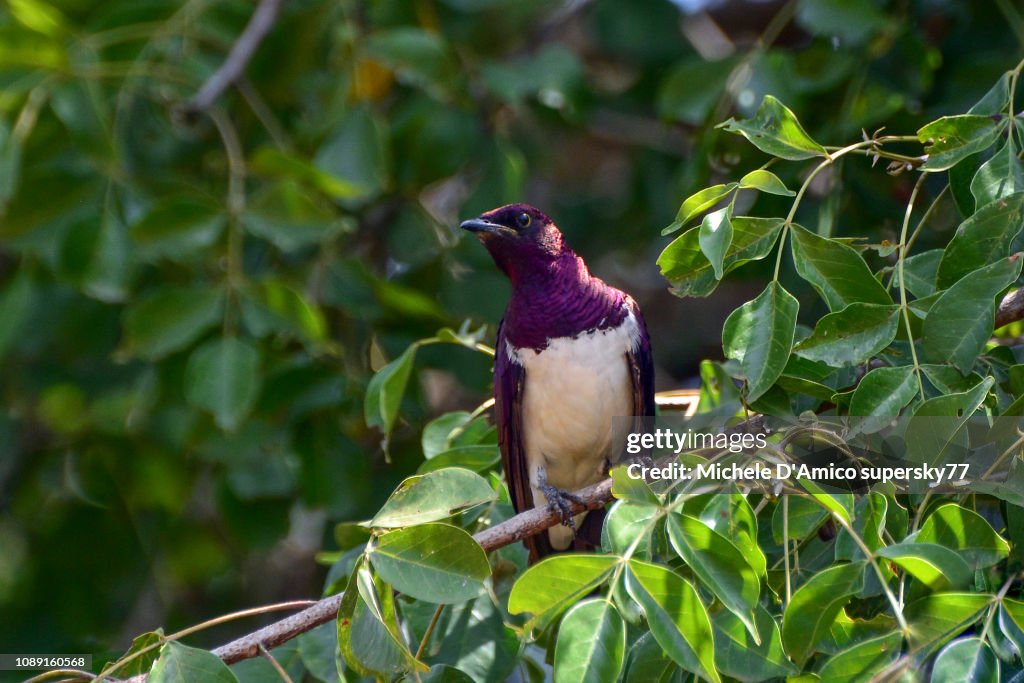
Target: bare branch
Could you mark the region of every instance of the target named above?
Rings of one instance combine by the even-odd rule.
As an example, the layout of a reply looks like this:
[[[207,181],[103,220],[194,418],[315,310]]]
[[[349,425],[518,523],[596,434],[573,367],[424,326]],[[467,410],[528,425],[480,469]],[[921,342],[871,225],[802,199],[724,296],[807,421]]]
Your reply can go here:
[[[258,656],[261,648],[272,649],[299,635],[336,618],[342,595],[334,595],[319,601],[307,609],[276,622],[215,649],[211,651],[228,664]],[[488,552],[506,546],[560,523],[560,514],[548,505],[523,512],[495,526],[476,533],[473,538]],[[571,512],[577,513],[602,507],[612,499],[610,478],[597,483],[575,493],[581,502],[571,502]],[[131,683],[143,683],[148,677],[144,674],[128,679]]]
[[[188,119],[208,110],[226,89],[238,81],[243,75],[245,69],[263,40],[277,21],[284,0],[261,0],[248,23],[219,69],[211,75],[189,102],[185,106],[183,112]]]
[[[1007,294],[1000,303],[996,313],[995,323],[995,327],[998,328],[1015,321],[1024,319],[1024,289],[1019,289]]]

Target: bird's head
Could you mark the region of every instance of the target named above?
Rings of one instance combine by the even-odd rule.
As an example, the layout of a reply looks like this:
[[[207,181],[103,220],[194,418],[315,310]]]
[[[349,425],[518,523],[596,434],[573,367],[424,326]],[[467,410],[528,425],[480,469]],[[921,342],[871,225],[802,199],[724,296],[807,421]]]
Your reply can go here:
[[[550,218],[538,209],[526,204],[509,204],[484,213],[477,218],[461,222],[461,228],[476,234],[496,263],[514,283],[523,277],[535,272],[547,269],[553,264],[567,257],[576,258],[565,245],[560,231]]]

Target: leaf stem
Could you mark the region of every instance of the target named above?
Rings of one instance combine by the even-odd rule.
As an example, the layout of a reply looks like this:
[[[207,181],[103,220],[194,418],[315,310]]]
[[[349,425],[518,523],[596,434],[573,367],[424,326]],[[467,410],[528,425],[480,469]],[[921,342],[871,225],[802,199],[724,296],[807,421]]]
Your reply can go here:
[[[900,305],[904,321],[912,358],[914,370],[921,398],[925,400],[925,393],[921,373],[921,369],[912,332],[905,283],[905,264],[907,247],[907,236],[909,224],[915,202],[921,187],[928,175],[922,173],[915,184],[908,202],[901,230],[899,253],[897,265],[897,273],[899,284]]]
[[[434,630],[438,622],[445,605],[439,603],[430,621],[415,655],[415,660],[421,660]]]
[[[790,560],[789,555],[790,551],[789,528],[789,499],[788,495],[784,495],[782,500],[783,508],[783,534],[785,582],[786,596],[786,605],[790,604],[792,596]]]
[[[845,529],[860,549],[876,573],[882,588],[893,609],[897,621],[903,633],[909,633],[909,627],[903,614],[901,605],[892,591],[876,558],[871,550],[848,522],[839,515],[832,513],[832,517]]]
[[[827,167],[832,165],[836,160],[852,152],[878,146],[887,142],[898,142],[917,141],[916,136],[883,136],[857,142],[828,153],[824,160],[815,167],[803,182],[794,199],[792,205],[783,225],[783,231],[779,239],[778,251],[773,276],[773,282],[778,281],[784,248],[789,229],[804,195],[816,176]]]
[[[266,659],[267,659],[277,674],[284,683],[293,683],[293,681],[287,672],[273,655],[266,648],[263,643],[259,643],[258,648],[261,655]]]

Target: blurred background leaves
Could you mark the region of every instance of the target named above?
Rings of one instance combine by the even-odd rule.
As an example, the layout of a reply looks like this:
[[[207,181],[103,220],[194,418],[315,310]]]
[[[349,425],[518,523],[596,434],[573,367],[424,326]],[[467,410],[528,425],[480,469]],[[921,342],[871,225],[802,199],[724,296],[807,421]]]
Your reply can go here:
[[[766,93],[786,103],[817,141],[855,141],[878,126],[905,135],[940,115],[965,111],[995,82],[1024,43],[1020,6],[1010,2],[839,0],[659,0],[542,2],[538,0],[290,0],[242,78],[206,117],[184,118],[181,108],[221,63],[255,7],[237,0],[9,0],[0,11],[0,609],[0,640],[9,651],[123,651],[135,634],[162,624],[170,629],[249,605],[318,594],[326,571],[312,561],[320,548],[335,549],[331,522],[371,517],[396,484],[423,462],[419,428],[444,410],[471,410],[489,395],[490,359],[449,344],[419,346],[414,367],[395,366],[410,385],[402,406],[382,406],[375,426],[397,419],[386,462],[380,432],[365,425],[362,401],[370,377],[411,343],[467,319],[495,328],[508,287],[479,245],[456,234],[458,220],[510,201],[527,200],[551,214],[595,272],[638,298],[653,332],[660,389],[695,383],[699,358],[721,358],[720,332],[727,313],[755,295],[767,263],[744,269],[751,284],[727,278],[711,300],[673,298],[654,265],[680,202],[694,190],[741,177],[765,163],[762,153],[713,124],[752,115]],[[894,241],[911,184],[853,158],[812,185],[800,211],[818,234],[858,234]],[[811,290],[784,271],[806,310],[823,313]],[[772,167],[786,187],[799,187],[799,164]],[[494,437],[474,428],[459,443],[439,445],[476,448]],[[747,192],[766,212],[787,205],[787,198]],[[921,249],[948,241],[947,234],[921,236]]]

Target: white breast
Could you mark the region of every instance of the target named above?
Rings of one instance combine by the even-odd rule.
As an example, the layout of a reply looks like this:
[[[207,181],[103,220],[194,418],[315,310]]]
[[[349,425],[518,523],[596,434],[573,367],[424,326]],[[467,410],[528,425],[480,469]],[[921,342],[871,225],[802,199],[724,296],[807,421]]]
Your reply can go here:
[[[622,453],[626,435],[623,422],[612,418],[633,415],[632,380],[626,354],[635,348],[639,338],[639,328],[632,312],[617,328],[595,330],[574,338],[551,339],[544,350],[506,348],[513,361],[525,367],[523,410],[524,448],[528,464],[535,503],[538,507],[547,501],[537,487],[544,482],[562,490],[573,491],[598,481],[607,475],[605,462],[617,460]],[[550,537],[555,548],[566,548],[572,539],[572,531],[562,525],[551,529]]]

